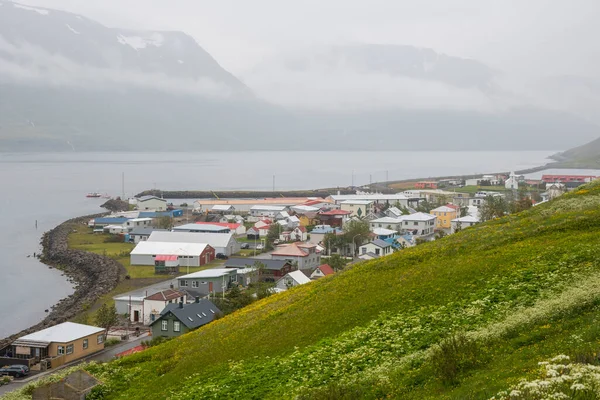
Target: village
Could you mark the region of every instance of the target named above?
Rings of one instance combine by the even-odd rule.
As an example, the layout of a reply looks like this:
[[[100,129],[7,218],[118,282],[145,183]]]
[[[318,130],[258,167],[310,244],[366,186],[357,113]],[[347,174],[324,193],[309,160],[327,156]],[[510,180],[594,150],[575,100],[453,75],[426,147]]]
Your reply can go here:
[[[0,351],[0,364],[11,366],[0,372],[19,378],[35,371],[53,370],[103,351],[107,340],[130,340],[130,332],[143,333],[149,340],[169,339],[201,327],[258,299],[325,278],[357,263],[378,258],[461,231],[481,222],[543,203],[596,178],[591,176],[543,175],[541,180],[533,181],[512,173],[508,175],[486,175],[468,180],[454,179],[411,182],[400,193],[384,194],[357,188],[354,194],[332,194],[325,198],[305,197],[278,197],[255,199],[201,199],[178,207],[155,195],[129,199],[129,211],[116,212],[89,220],[80,233],[86,237],[100,237],[107,243],[120,243],[127,248],[128,271],[150,268],[156,283],[112,296],[109,304],[121,320],[118,327],[66,322],[21,337]],[[144,350],[145,346],[138,345],[116,356]]]

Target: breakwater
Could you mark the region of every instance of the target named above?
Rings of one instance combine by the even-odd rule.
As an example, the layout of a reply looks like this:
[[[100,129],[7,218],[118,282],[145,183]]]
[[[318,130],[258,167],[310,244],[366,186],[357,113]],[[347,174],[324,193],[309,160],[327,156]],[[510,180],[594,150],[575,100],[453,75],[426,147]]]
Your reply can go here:
[[[19,337],[67,321],[90,306],[102,295],[113,289],[126,274],[125,268],[118,262],[108,257],[75,249],[68,249],[68,234],[75,229],[85,228],[88,220],[105,214],[96,214],[70,219],[44,234],[41,241],[43,250],[41,261],[50,266],[61,270],[76,286],[75,292],[70,296],[63,299],[56,304],[42,321],[37,324],[8,337],[0,340],[0,350]]]

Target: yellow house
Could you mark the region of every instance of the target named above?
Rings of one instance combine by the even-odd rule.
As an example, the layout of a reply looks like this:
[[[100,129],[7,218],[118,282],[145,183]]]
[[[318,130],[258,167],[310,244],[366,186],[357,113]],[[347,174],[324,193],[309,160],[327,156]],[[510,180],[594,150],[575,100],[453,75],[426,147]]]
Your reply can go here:
[[[367,200],[347,200],[340,203],[341,210],[351,212],[350,216],[365,217],[373,211],[373,201]]]
[[[308,213],[306,214],[301,214],[295,215],[299,218],[300,224],[300,225],[306,227],[306,226],[319,224],[319,220],[317,218],[316,220],[317,213]]]
[[[451,221],[456,218],[460,217],[460,208],[457,206],[450,207],[452,206],[445,205],[434,209],[430,211],[430,215],[431,214],[437,217],[436,228],[451,229]]]
[[[22,337],[14,341],[11,346],[12,346],[13,357],[24,359],[33,359],[37,362],[43,359],[51,359],[52,368],[76,360],[104,349],[104,342],[106,333],[105,329],[92,326],[69,322],[65,322]]]

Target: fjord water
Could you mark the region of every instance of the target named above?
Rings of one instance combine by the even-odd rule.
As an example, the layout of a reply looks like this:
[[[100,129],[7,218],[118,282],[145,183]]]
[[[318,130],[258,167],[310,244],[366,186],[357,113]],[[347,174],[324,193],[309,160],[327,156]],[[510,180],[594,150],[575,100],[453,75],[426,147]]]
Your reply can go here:
[[[121,175],[125,172],[125,196],[131,196],[145,189],[182,190],[271,190],[275,174],[275,190],[310,189],[367,184],[371,181],[395,180],[516,170],[543,165],[554,151],[482,152],[309,152],[278,151],[271,152],[124,153],[0,153],[0,179],[2,194],[0,198],[0,248],[2,252],[0,265],[0,337],[7,336],[36,323],[44,317],[46,310],[74,290],[58,270],[48,268],[32,257],[40,251],[39,240],[43,233],[69,218],[103,211],[98,207],[106,200],[85,198],[85,193],[94,191],[115,196],[121,195]]]

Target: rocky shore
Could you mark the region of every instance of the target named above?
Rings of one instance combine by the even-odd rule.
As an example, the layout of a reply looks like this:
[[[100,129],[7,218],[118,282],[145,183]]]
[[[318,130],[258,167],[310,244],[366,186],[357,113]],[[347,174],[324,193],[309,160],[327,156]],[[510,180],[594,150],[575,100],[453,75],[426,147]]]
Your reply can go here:
[[[42,238],[43,253],[40,260],[46,264],[61,270],[76,284],[76,290],[72,295],[59,301],[52,309],[44,320],[33,326],[0,341],[0,350],[19,337],[66,321],[83,311],[85,306],[90,306],[102,295],[113,289],[126,274],[125,268],[118,262],[108,257],[79,250],[69,249],[67,239],[68,235],[72,230],[83,226],[90,219],[104,214],[97,214],[70,219],[44,234]]]

